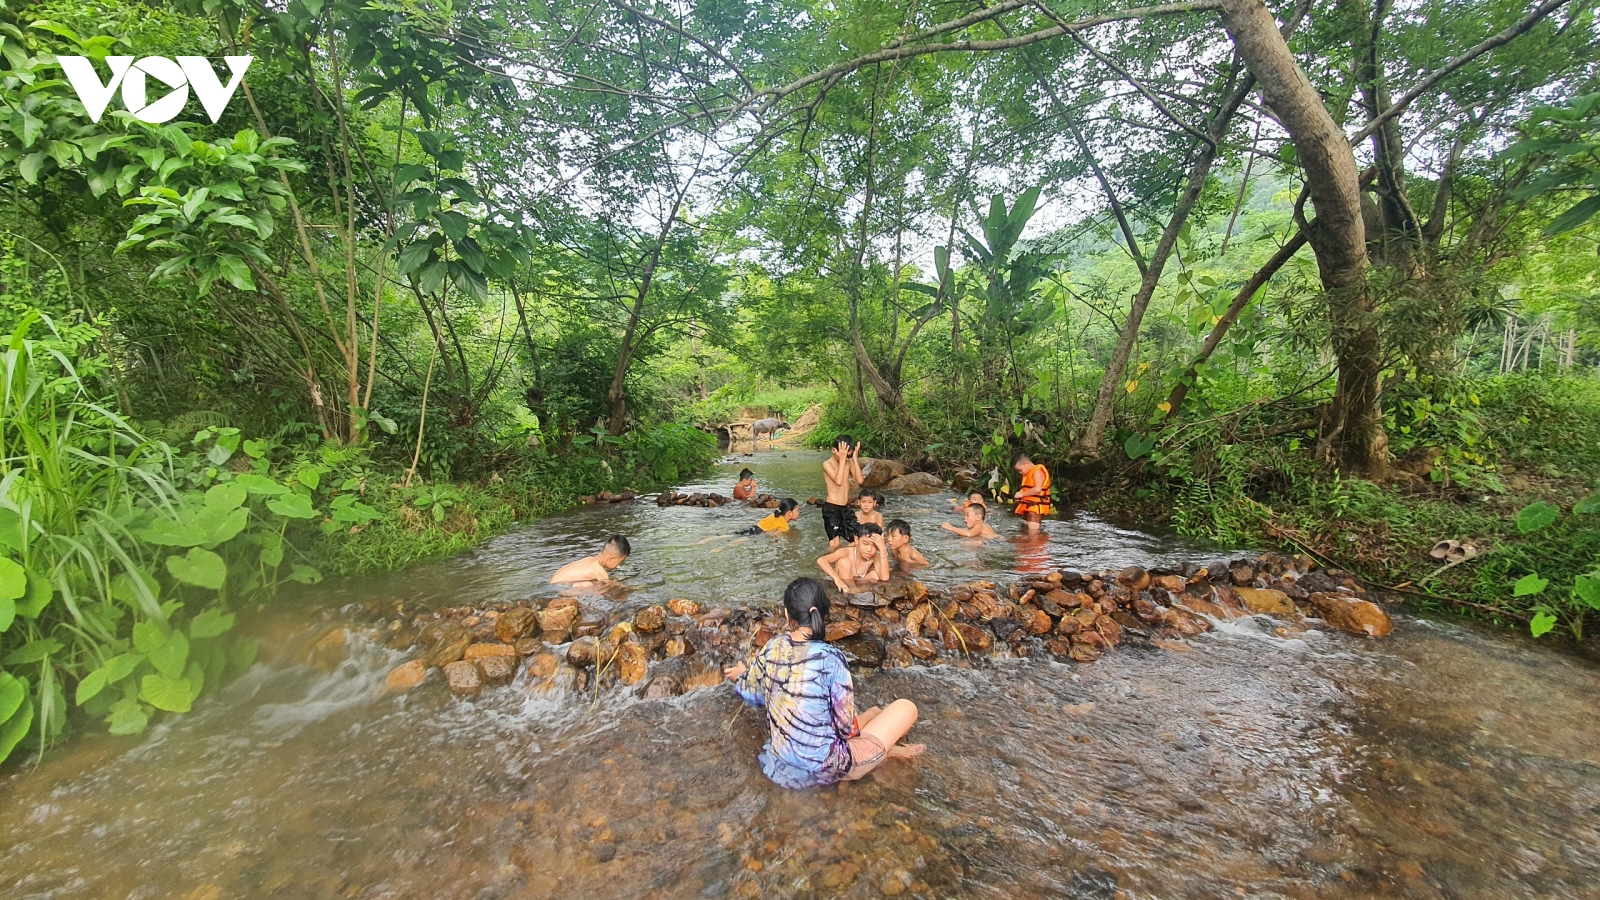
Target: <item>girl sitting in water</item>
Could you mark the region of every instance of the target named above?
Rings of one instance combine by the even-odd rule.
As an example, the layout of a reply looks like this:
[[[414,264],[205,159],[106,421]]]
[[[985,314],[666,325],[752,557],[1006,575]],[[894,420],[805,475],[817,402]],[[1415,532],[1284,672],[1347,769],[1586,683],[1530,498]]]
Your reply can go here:
[[[861,778],[889,757],[912,757],[926,749],[920,744],[899,744],[918,718],[914,703],[900,698],[881,711],[875,707],[856,717],[852,678],[842,651],[820,640],[831,604],[818,580],[800,577],[789,584],[784,595],[789,631],[773,638],[760,650],[749,668],[743,662],[723,670],[745,702],[766,708],[770,736],[759,758],[763,772],[777,785],[797,789]]]

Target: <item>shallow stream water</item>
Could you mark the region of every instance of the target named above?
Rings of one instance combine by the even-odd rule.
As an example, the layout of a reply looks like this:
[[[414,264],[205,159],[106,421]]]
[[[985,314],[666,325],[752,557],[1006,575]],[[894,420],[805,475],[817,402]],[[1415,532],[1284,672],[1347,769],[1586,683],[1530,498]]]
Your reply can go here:
[[[410,611],[549,595],[548,573],[614,531],[630,535],[636,552],[619,573],[634,591],[610,602],[625,609],[684,595],[710,605],[774,607],[789,578],[812,573],[825,544],[817,510],[805,506],[797,534],[695,546],[764,515],[744,508],[663,508],[643,504],[584,508],[530,523],[468,554],[401,574],[323,586],[310,598],[257,620],[270,659],[187,715],[168,720],[141,739],[83,738],[0,782],[0,895],[8,898],[323,897],[374,898],[735,897],[1476,898],[1600,896],[1600,668],[1514,636],[1407,618],[1383,641],[1313,631],[1285,640],[1257,619],[1234,620],[1173,650],[1118,649],[1090,666],[1024,659],[857,674],[862,706],[910,696],[923,711],[912,737],[930,748],[918,761],[892,761],[860,783],[805,792],[777,789],[759,773],[762,719],[722,687],[649,702],[623,691],[532,697],[515,684],[456,700],[433,679],[405,697],[381,696],[383,675],[405,655],[358,639],[331,673],[304,663],[306,646],[332,623],[359,619],[363,603],[406,600]],[[1080,517],[1048,522],[1046,540],[1015,542],[1015,519],[991,515],[1004,538],[976,548],[936,529],[950,509],[949,495],[892,498],[885,517],[906,517],[935,566],[923,580],[941,584],[1012,571],[1213,561],[1223,552]],[[689,490],[729,490],[738,467],[752,465],[764,491],[805,499],[821,491],[820,455],[776,452],[730,461]]]

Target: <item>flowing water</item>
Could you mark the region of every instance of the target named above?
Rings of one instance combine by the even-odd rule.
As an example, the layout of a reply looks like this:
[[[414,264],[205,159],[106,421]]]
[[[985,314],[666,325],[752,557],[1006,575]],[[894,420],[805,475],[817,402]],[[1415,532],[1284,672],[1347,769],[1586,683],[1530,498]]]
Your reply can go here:
[[[930,748],[916,762],[891,761],[863,782],[799,793],[773,787],[757,768],[763,721],[723,687],[664,701],[642,701],[623,691],[534,698],[514,684],[459,701],[433,681],[401,698],[380,695],[383,674],[404,655],[358,639],[331,673],[304,664],[306,646],[330,623],[361,619],[363,603],[406,600],[411,610],[549,595],[548,572],[615,531],[632,537],[636,554],[620,571],[634,591],[602,602],[627,608],[685,595],[712,604],[772,608],[789,578],[811,572],[824,544],[818,512],[806,506],[796,535],[762,537],[712,553],[696,541],[750,524],[761,512],[638,505],[581,509],[531,523],[469,554],[403,574],[344,583],[254,622],[276,654],[188,715],[167,720],[142,739],[83,738],[0,783],[0,894],[8,898],[321,897],[373,898],[988,897],[1592,898],[1600,895],[1600,668],[1511,636],[1407,618],[1382,642],[1314,631],[1286,640],[1253,619],[1234,620],[1176,650],[1119,649],[1092,666],[1022,660],[857,674],[861,705],[910,696],[923,711],[912,737]],[[973,547],[937,530],[949,496],[894,498],[885,515],[906,517],[935,566],[925,580],[950,583],[993,572],[1208,561],[1219,552],[1081,517],[1049,522],[1046,540]],[[732,461],[692,490],[727,489],[741,464],[757,468],[764,490],[806,498],[820,489],[819,456],[793,452]]]

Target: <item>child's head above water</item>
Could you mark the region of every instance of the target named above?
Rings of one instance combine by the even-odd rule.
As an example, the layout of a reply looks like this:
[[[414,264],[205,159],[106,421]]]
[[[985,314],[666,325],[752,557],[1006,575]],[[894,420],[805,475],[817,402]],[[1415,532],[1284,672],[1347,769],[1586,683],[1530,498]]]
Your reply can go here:
[[[971,491],[967,496],[966,501],[968,505],[986,506],[986,500],[983,494],[978,491]]]
[[[622,563],[631,553],[631,547],[627,538],[621,535],[613,535],[604,544],[597,560],[600,565],[608,569],[614,569]]]
[[[902,519],[895,519],[887,522],[884,531],[886,538],[886,542],[890,549],[896,549],[910,542],[911,536],[911,531],[909,523]]]
[[[861,491],[859,498],[859,508],[864,512],[871,512],[878,507],[882,506],[883,502],[883,496],[876,490],[869,488]]]
[[[755,476],[752,470],[748,468],[744,468],[740,472],[737,479],[741,482],[753,480]]]
[[[832,605],[820,582],[813,578],[804,577],[793,580],[787,587],[784,594],[784,604],[790,621],[797,626],[809,628],[812,636],[821,638],[826,632],[826,619]]]
[[[799,505],[797,501],[791,498],[785,498],[780,500],[775,514],[780,517],[793,521],[799,519]]]
[[[972,504],[964,507],[963,512],[964,517],[969,526],[986,520],[987,506],[981,504]]]
[[[836,437],[833,445],[836,451],[843,445],[844,452],[848,454],[856,449],[857,442],[854,438],[847,434],[842,434]]]
[[[1034,465],[1027,453],[1019,451],[1012,457],[1012,467],[1018,471],[1026,473]]]

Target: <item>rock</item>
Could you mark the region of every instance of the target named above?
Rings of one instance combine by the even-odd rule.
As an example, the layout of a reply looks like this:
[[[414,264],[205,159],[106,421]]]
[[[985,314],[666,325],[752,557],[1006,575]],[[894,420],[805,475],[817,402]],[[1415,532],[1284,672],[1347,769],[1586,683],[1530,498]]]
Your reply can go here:
[[[700,605],[694,601],[683,598],[673,598],[668,601],[667,608],[670,613],[675,616],[697,616],[701,610]]]
[[[632,620],[633,630],[646,633],[661,631],[665,624],[667,612],[662,606],[653,605],[637,611]]]
[[[411,660],[396,667],[389,672],[386,678],[384,689],[386,693],[395,694],[405,693],[421,684],[428,674],[428,666],[421,660]]]
[[[1296,610],[1293,601],[1281,591],[1270,589],[1259,589],[1247,587],[1236,587],[1232,589],[1243,604],[1251,613],[1281,615],[1292,615]]]
[[[1203,617],[1180,607],[1168,607],[1165,612],[1164,617],[1167,623],[1186,636],[1194,636],[1210,630],[1210,622]]]
[[[843,639],[834,645],[843,653],[848,664],[873,668],[880,667],[884,659],[884,643],[875,636],[868,634],[857,634]]]
[[[1229,566],[1228,575],[1233,584],[1237,586],[1250,586],[1255,579],[1256,573],[1253,567],[1242,562]]]
[[[947,643],[947,649],[959,649],[971,654],[988,650],[992,645],[992,640],[988,632],[970,624],[957,622],[953,629],[957,638],[954,647]]]
[[[330,672],[337,668],[346,658],[348,641],[348,634],[344,628],[335,628],[324,635],[314,644],[310,652],[310,662],[316,668]]]
[[[998,617],[989,622],[990,628],[998,639],[1002,641],[1008,641],[1014,634],[1022,629],[1022,624],[1018,619],[1010,617]]]
[[[554,652],[543,652],[535,655],[529,659],[527,670],[530,680],[538,680],[547,678],[555,674],[561,664],[560,658]]]
[[[515,643],[518,639],[536,634],[539,628],[538,615],[536,611],[525,607],[516,607],[499,616],[495,623],[495,635],[501,641],[507,643]]]
[[[619,680],[626,685],[637,684],[647,675],[648,657],[645,648],[639,644],[630,642],[622,645],[618,654],[616,663]]]
[[[825,640],[831,643],[856,634],[860,632],[861,626],[860,621],[848,620],[827,624],[825,635]]]
[[[1298,579],[1299,586],[1309,594],[1320,592],[1331,592],[1336,591],[1340,583],[1323,571],[1309,571]]]
[[[1074,661],[1086,663],[1096,661],[1102,656],[1098,649],[1082,641],[1074,641],[1070,646],[1068,657]]]
[[[933,659],[938,656],[938,647],[930,640],[909,634],[901,636],[901,643],[913,656],[924,661]]]
[[[545,643],[533,637],[524,637],[517,640],[513,646],[519,656],[528,656],[538,651]]]
[[[1169,593],[1175,595],[1181,593],[1187,585],[1185,579],[1176,575],[1155,576],[1152,580],[1152,586],[1165,590]]]
[[[1065,641],[1056,639],[1049,639],[1044,642],[1046,651],[1058,658],[1069,657],[1071,648],[1069,643]]]
[[[557,607],[553,604],[538,614],[540,632],[548,642],[557,644],[567,642],[572,626],[577,617],[578,611],[575,603],[570,606]]]
[[[516,667],[516,657],[508,655],[497,655],[477,659],[477,668],[484,684],[502,684],[510,682],[515,675]]]
[[[1136,597],[1132,604],[1133,613],[1142,621],[1153,624],[1164,620],[1160,607],[1147,597]]]
[[[1043,609],[1033,608],[1025,612],[1023,626],[1029,634],[1038,635],[1046,634],[1055,626],[1051,618]]]
[[[861,484],[862,488],[882,488],[889,485],[896,479],[910,473],[910,468],[896,460],[869,458],[861,461],[863,478]]]
[[[1135,592],[1146,589],[1151,584],[1151,577],[1146,570],[1138,566],[1130,566],[1121,570],[1117,575],[1117,582]]]
[[[566,659],[568,663],[576,667],[581,668],[595,664],[597,647],[596,642],[592,637],[585,637],[574,640],[568,647]]]
[[[664,655],[669,658],[679,657],[687,654],[693,652],[693,648],[683,636],[675,636],[668,639],[665,643],[663,649]]]
[[[884,644],[884,658],[883,667],[888,668],[898,668],[912,665],[913,656],[901,642],[893,642]]]
[[[652,673],[644,683],[639,695],[645,699],[664,699],[681,695],[686,691],[681,677],[677,673]]]
[[[1047,576],[1047,580],[1057,581],[1063,588],[1070,590],[1076,589],[1084,580],[1082,574],[1078,572],[1070,570],[1061,570]]]
[[[470,695],[476,693],[481,687],[482,683],[480,673],[476,664],[462,660],[458,660],[443,666],[444,675],[450,690],[457,695]]]
[[[1121,626],[1110,616],[1102,615],[1095,621],[1095,630],[1105,641],[1108,647],[1113,647],[1120,643],[1123,637]]]
[[[465,650],[462,658],[467,661],[475,661],[483,658],[500,656],[513,657],[517,655],[514,647],[508,644],[494,643],[476,643],[468,646]]]
[[[1387,636],[1392,630],[1392,621],[1386,612],[1370,601],[1332,592],[1318,592],[1310,595],[1309,604],[1322,620],[1332,626],[1351,633],[1377,637]]]
[[[1074,616],[1067,615],[1062,617],[1056,627],[1056,633],[1063,637],[1069,637],[1081,630],[1082,626],[1081,622]]]
[[[887,490],[907,495],[923,495],[937,493],[946,490],[946,484],[936,476],[929,473],[912,473],[896,477],[885,486]]]
[[[461,660],[468,647],[472,645],[473,639],[469,633],[463,632],[455,632],[440,642],[423,660],[430,666],[442,668],[451,663]]]

